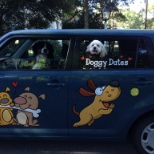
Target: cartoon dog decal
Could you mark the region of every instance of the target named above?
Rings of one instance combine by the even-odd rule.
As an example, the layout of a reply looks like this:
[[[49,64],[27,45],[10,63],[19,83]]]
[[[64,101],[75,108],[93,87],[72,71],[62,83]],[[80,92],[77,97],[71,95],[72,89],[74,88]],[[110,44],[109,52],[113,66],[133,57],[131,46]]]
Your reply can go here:
[[[6,92],[0,92],[0,125],[7,125],[16,123],[16,121],[13,116],[12,110],[14,109],[10,108],[14,106],[14,103],[13,103],[11,98],[9,94],[8,93],[10,90],[11,89],[7,87],[5,91]]]
[[[80,94],[84,96],[95,96],[94,100],[90,105],[85,108],[79,113],[76,111],[76,107],[74,104],[73,111],[74,113],[80,117],[80,121],[75,123],[74,123],[73,127],[76,127],[86,125],[91,126],[94,121],[99,118],[103,116],[111,113],[115,105],[113,104],[111,104],[107,103],[115,100],[120,96],[121,92],[120,86],[118,81],[115,80],[110,82],[106,87],[96,87],[93,82],[92,80],[88,80],[88,87],[92,90],[96,92],[94,93],[90,92],[85,90],[82,88],[79,89]]]
[[[45,99],[45,94],[42,94],[38,97],[35,94],[31,93],[30,92],[30,88],[28,87],[24,90],[27,91],[21,94],[16,98],[14,100],[16,108],[18,108],[19,109],[17,113],[16,117],[18,124],[24,125],[25,127],[32,126],[39,126],[38,121],[37,119],[34,119],[34,117],[38,117],[38,113],[42,111],[39,109],[38,108],[39,101],[38,98]]]

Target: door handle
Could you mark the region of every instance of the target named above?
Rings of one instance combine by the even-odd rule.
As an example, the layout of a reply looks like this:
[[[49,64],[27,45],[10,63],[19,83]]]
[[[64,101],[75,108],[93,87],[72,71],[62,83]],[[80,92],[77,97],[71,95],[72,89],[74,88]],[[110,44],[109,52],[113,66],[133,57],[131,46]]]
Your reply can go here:
[[[64,87],[65,85],[65,83],[47,83],[47,86],[56,87]]]
[[[154,82],[151,80],[147,80],[144,78],[140,78],[139,80],[134,82],[134,84],[136,84],[142,86],[152,84]]]
[[[136,81],[133,83],[138,84],[151,84],[153,82],[151,81]]]

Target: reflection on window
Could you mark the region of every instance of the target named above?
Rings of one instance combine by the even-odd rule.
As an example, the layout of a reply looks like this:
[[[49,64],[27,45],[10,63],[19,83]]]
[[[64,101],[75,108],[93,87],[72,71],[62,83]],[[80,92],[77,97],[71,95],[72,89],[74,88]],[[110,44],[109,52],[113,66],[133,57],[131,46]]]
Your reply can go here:
[[[146,47],[146,42],[145,44],[144,40],[140,40],[139,42],[137,56],[138,56],[137,63],[137,67],[142,68],[146,68],[150,67],[149,58],[149,56],[148,51]]]
[[[55,69],[63,69],[65,68],[66,60],[69,48],[70,40],[63,40],[39,39],[31,39],[33,40],[27,39],[17,39],[13,40],[9,43],[3,49],[0,53],[0,64],[1,62],[0,68],[3,69],[27,69],[36,70]]]
[[[7,44],[8,45],[4,47],[0,52],[0,57],[3,58],[1,57],[5,58],[3,57],[9,57],[13,56],[13,55],[22,45],[26,40],[24,39],[17,40],[19,39],[15,40],[14,40]]]

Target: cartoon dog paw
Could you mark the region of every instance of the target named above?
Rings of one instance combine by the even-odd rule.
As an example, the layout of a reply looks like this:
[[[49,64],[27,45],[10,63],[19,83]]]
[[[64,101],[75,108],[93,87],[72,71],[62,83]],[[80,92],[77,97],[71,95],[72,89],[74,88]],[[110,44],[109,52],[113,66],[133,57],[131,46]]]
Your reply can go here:
[[[108,107],[111,109],[112,109],[116,106],[113,104],[112,104]]]
[[[93,120],[87,124],[89,125],[87,126],[91,126],[94,122],[94,120]]]
[[[78,127],[78,124],[76,123],[72,126],[74,127]]]

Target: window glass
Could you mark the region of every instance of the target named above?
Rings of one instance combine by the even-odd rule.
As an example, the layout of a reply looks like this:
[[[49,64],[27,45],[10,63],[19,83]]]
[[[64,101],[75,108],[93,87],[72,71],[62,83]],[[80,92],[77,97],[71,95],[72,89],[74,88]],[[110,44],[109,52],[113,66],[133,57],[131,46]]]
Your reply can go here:
[[[7,43],[7,45],[0,51],[0,55],[1,59],[3,57],[11,57],[22,45],[26,40],[27,39],[22,39],[18,40],[20,39],[17,39],[13,40],[11,42]]]
[[[21,39],[17,38],[19,39],[14,39],[12,40],[3,47],[0,52],[0,69],[27,69],[36,70],[55,69],[65,69],[66,60],[68,51],[69,50],[70,40],[66,39]]]
[[[145,41],[144,40],[140,40],[138,46],[137,58],[137,62],[136,63],[137,67],[142,68],[149,68],[150,66],[150,59],[149,55],[150,55],[148,52]]]
[[[79,61],[78,68],[81,69],[116,69],[131,68],[135,68],[140,67],[138,68],[148,67],[148,62],[149,64],[148,57],[148,51],[146,47],[143,39],[136,39],[128,38],[130,39],[123,38],[125,39],[107,39],[109,40],[97,39],[92,40],[90,39],[83,39],[79,41],[79,47],[78,51],[80,51]]]

